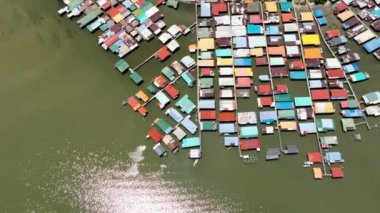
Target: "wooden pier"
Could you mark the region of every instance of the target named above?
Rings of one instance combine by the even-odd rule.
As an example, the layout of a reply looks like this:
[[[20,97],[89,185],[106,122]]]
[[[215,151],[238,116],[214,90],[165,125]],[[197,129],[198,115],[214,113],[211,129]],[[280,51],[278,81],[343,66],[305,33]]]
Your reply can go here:
[[[308,9],[312,12],[314,20],[318,28],[319,34],[325,44],[329,50],[332,55],[336,58],[338,57],[335,53],[331,48],[326,40],[326,39],[323,33],[321,26],[318,24],[317,19],[313,12],[312,11],[311,5],[309,1],[307,1],[307,5]],[[360,103],[359,99],[358,98],[354,90],[352,85],[347,76],[346,73],[344,73],[345,79],[344,83],[346,83],[350,91],[350,96],[354,98],[357,103]],[[363,113],[362,120],[363,118],[363,122],[360,122],[360,124],[355,124],[358,125],[362,125],[363,123],[366,124],[368,130],[369,129],[370,131],[371,127],[369,124],[366,113]],[[362,111],[365,111],[364,110],[360,104],[358,108]],[[340,61],[339,63],[341,64]]]

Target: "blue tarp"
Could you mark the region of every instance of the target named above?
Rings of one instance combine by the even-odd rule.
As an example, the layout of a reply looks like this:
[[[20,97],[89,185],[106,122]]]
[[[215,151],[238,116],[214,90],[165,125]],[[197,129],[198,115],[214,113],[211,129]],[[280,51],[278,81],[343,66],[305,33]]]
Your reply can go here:
[[[380,38],[375,38],[367,42],[363,45],[363,48],[368,52],[366,53],[371,53],[378,49],[379,47],[380,49]]]
[[[252,59],[248,57],[244,58],[234,58],[234,66],[252,66]]]

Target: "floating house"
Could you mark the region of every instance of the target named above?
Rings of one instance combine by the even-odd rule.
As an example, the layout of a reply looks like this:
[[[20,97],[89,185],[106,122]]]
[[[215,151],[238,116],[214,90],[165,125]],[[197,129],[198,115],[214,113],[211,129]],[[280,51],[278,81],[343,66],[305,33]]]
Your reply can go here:
[[[320,119],[316,119],[316,123],[318,131],[318,132],[322,132],[333,131],[335,130],[335,126],[334,121],[333,119],[326,118],[322,118]]]
[[[172,153],[175,153],[179,151],[179,143],[176,141],[174,139],[171,135],[165,135],[162,140],[162,141],[168,148]]]
[[[333,151],[335,152],[326,152],[324,158],[327,163],[331,164],[336,163],[341,163],[345,161],[342,159],[342,155],[341,152]]]
[[[318,152],[310,152],[308,153],[307,154],[307,158],[309,162],[316,163],[322,163],[322,157],[320,153]]]
[[[176,110],[175,108],[171,107],[169,108],[165,111],[165,114],[170,116],[174,121],[178,123],[182,121],[184,118],[181,113]]]
[[[124,73],[128,70],[130,66],[124,59],[121,59],[115,63],[114,67],[118,70],[120,71],[118,72]]]
[[[301,135],[315,134],[317,132],[317,128],[315,123],[313,122],[300,122],[298,123],[299,127],[298,129],[299,129]]]
[[[196,105],[191,101],[189,96],[187,95],[186,95],[181,98],[181,99],[177,101],[175,105],[183,112],[184,112],[189,115],[190,114],[196,109]]]
[[[185,149],[188,148],[199,147],[201,144],[200,138],[198,137],[188,137],[190,138],[185,138],[182,140],[182,144],[181,147]]]
[[[153,145],[153,150],[159,157],[163,157],[167,156],[167,152],[163,145],[161,143],[157,143],[157,145],[156,143],[154,147]]]
[[[239,127],[240,138],[257,138],[258,136],[258,130],[257,126],[254,126],[250,125],[248,126],[243,126]]]
[[[220,123],[219,126],[219,134],[232,134],[237,132],[237,128],[236,123]]]
[[[374,105],[380,103],[380,91],[378,91],[374,92],[368,93],[362,96],[362,98],[365,104],[368,105]]]
[[[172,133],[173,133],[174,136],[180,141],[184,138],[186,137],[186,133],[179,127],[175,127]]]
[[[160,130],[166,134],[169,134],[173,129],[174,128],[170,126],[170,125],[165,119],[161,118],[156,118],[158,119],[155,119],[153,123],[157,125],[157,128],[158,126]]]
[[[152,128],[148,133],[146,137],[147,138],[151,138],[155,143],[159,143],[162,140],[163,136],[156,128]]]
[[[351,131],[352,131],[356,130],[356,126],[353,118],[342,118],[341,121],[343,129],[344,132]]]
[[[260,149],[261,143],[259,139],[240,139],[239,144],[240,142],[240,150],[244,151],[249,150],[255,150],[260,151]]]
[[[166,105],[170,103],[170,99],[162,92],[164,91],[162,91],[158,92],[155,96],[155,98],[156,98],[158,102],[157,105],[158,105],[160,109],[164,109],[166,106]]]
[[[189,116],[188,116],[184,118],[180,123],[182,126],[192,134],[195,134],[197,130],[198,127],[194,123],[190,118]]]

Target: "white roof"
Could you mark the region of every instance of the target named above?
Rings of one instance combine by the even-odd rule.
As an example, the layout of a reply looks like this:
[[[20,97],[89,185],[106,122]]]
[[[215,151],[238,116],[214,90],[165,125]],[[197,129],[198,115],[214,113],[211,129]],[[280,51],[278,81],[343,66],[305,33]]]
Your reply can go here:
[[[228,75],[233,75],[233,68],[231,67],[221,67],[219,70],[219,75],[223,76]]]
[[[354,39],[359,45],[366,42],[367,41],[368,41],[373,38],[376,37],[374,33],[370,30],[366,30],[366,31],[354,37]]]
[[[338,59],[336,58],[326,58],[326,68],[329,69],[335,69],[342,68],[342,67]]]
[[[270,57],[269,60],[269,62],[271,66],[275,66],[284,65],[285,63],[285,62],[284,58],[280,57]]]
[[[227,15],[223,15],[225,16],[215,16],[214,19],[215,20],[217,25],[230,25],[231,21],[230,22],[230,17]]]
[[[188,55],[185,56],[180,60],[182,64],[184,64],[186,68],[190,68],[192,66],[196,63],[194,59]]]
[[[287,23],[285,24],[284,25],[284,31],[287,32],[298,32],[298,27],[296,23]]]
[[[160,39],[161,43],[165,44],[166,43],[170,40],[172,39],[172,37],[169,33],[165,32],[163,33],[159,36],[159,41]]]
[[[176,25],[172,25],[168,28],[167,32],[169,33],[174,37],[181,32],[181,28],[178,28],[180,27]]]
[[[174,40],[171,41],[166,45],[171,52],[173,52],[179,48],[180,46],[178,42],[174,39]]]
[[[266,37],[264,36],[249,36],[248,39],[249,47],[251,48],[262,47],[266,47],[267,41],[266,42]]]
[[[354,1],[352,0],[343,0],[343,1],[345,4],[349,5]]]
[[[155,13],[159,12],[159,9],[155,6],[152,7],[146,11],[145,10],[145,14],[148,18],[155,14]]]
[[[300,50],[298,46],[286,46],[286,50],[287,56],[293,56],[298,55],[300,54]]]
[[[234,86],[235,82],[234,78],[232,77],[220,77],[219,80],[219,86],[221,87],[230,86]]]
[[[231,88],[227,89],[221,89],[220,92],[220,97],[223,98],[233,98],[234,96],[234,90]]]
[[[236,109],[236,102],[233,100],[221,100],[219,101],[220,111],[232,111]]]
[[[244,16],[242,15],[235,15],[231,16],[231,25],[232,25],[236,26],[243,25]]]
[[[234,57],[250,57],[250,53],[249,49],[236,49],[238,50],[234,50],[233,55],[234,53]]]

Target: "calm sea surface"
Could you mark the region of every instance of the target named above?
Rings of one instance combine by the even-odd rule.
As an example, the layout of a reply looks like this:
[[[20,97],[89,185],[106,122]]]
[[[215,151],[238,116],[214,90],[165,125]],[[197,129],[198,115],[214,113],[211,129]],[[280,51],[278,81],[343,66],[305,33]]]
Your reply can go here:
[[[297,144],[301,152],[298,156],[286,156],[275,162],[264,162],[263,153],[259,154],[259,164],[245,165],[239,160],[237,149],[225,150],[220,139],[215,133],[203,134],[203,158],[195,167],[183,151],[164,159],[157,158],[151,149],[153,143],[144,138],[154,118],[165,116],[153,103],[149,107],[149,116],[144,119],[129,109],[120,107],[121,101],[135,93],[139,89],[130,80],[113,69],[117,57],[97,46],[97,36],[78,28],[75,22],[56,14],[62,2],[55,0],[0,0],[0,101],[0,212],[75,212],[79,211],[98,212],[299,212],[375,212],[378,208],[378,194],[380,187],[380,154],[380,134],[378,130],[367,131],[362,125],[358,131],[362,134],[363,142],[355,142],[350,134],[341,133],[339,119],[336,123],[340,143],[337,149],[343,152],[346,162],[344,166],[345,178],[340,180],[325,179],[321,181],[313,181],[311,170],[302,168],[306,152],[317,150],[315,136],[299,137],[292,133],[283,134],[284,143]],[[362,70],[370,73],[373,78],[364,83],[354,84],[359,95],[379,88],[379,63],[352,42],[349,48],[361,52],[362,58],[360,63]],[[180,5],[178,12],[164,7],[165,19],[168,24],[175,23],[189,25],[194,22],[193,6]],[[125,59],[134,66],[160,47],[158,40],[141,45],[136,52]],[[148,83],[164,65],[154,59],[138,71]],[[195,41],[195,37],[192,33],[180,39],[182,49],[173,57],[169,58],[168,63],[187,54],[187,45]],[[290,92],[295,95],[305,95],[306,83],[283,81],[290,83]],[[251,100],[239,101],[239,108],[246,110],[256,110],[256,103]],[[278,146],[277,136],[263,138],[263,148]],[[196,93],[181,82],[182,94],[188,93],[194,100]],[[266,73],[266,69],[258,69],[256,73]]]

